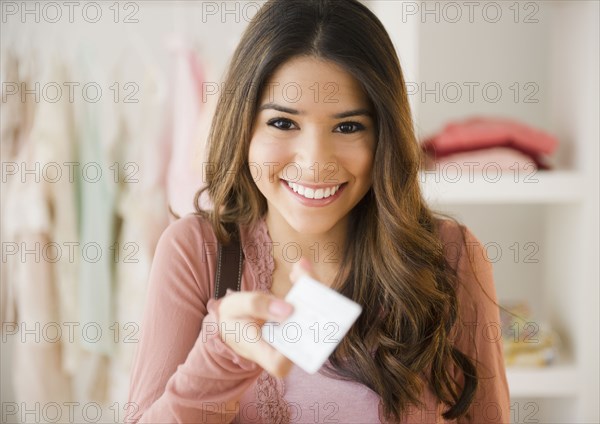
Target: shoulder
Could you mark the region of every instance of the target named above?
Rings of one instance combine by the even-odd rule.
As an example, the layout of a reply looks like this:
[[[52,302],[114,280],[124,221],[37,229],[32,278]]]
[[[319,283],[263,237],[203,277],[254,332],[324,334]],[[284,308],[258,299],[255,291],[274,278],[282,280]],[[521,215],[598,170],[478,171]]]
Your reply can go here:
[[[175,272],[182,273],[185,269],[187,281],[194,279],[202,292],[209,290],[212,294],[217,267],[219,244],[214,228],[209,220],[200,215],[190,213],[170,223],[161,235],[155,253],[153,266]],[[272,269],[269,239],[263,219],[252,223],[240,224],[241,246],[244,252],[243,270],[242,286],[250,289],[256,287],[257,281],[261,282],[259,287],[264,287],[264,282]]]
[[[170,285],[177,290],[182,290],[182,286],[186,286],[188,290],[198,291],[205,297],[209,294],[217,248],[217,240],[211,225],[208,220],[199,215],[193,214],[188,214],[170,223],[163,231],[157,243],[152,266],[156,283],[165,286]]]
[[[445,257],[455,270],[458,266],[458,271],[464,270],[464,267],[467,261],[479,267],[485,266],[484,262],[489,264],[488,258],[485,252],[485,246],[469,227],[463,224],[447,219],[440,219],[437,223],[439,236],[444,250]]]
[[[202,216],[192,213],[190,213],[170,223],[164,230],[159,239],[159,245],[163,245],[163,249],[168,246],[171,249],[177,249],[174,253],[178,253],[187,256],[192,253],[195,255],[201,254],[216,255],[218,250],[218,240],[214,229],[210,221]],[[258,221],[250,224],[241,224],[239,227],[242,246],[245,253],[250,248],[255,248],[257,243],[263,248],[262,244],[266,244],[268,237],[265,226],[261,225],[262,221]]]
[[[493,269],[492,264],[487,255],[485,247],[479,238],[464,224],[458,223],[448,219],[440,219],[438,223],[438,229],[446,259],[450,265],[456,272],[458,280],[457,294],[461,297],[469,296],[471,301],[475,299],[480,300],[490,297],[496,299],[493,277]]]
[[[450,220],[445,220],[439,224],[440,234],[448,260],[456,271],[456,293],[458,305],[458,317],[448,337],[460,351],[474,361],[477,370],[478,386],[470,411],[473,417],[481,417],[482,410],[486,411],[488,406],[493,405],[498,418],[493,422],[499,422],[499,417],[505,423],[509,416],[509,392],[503,356],[503,345],[498,300],[495,287],[492,263],[487,256],[485,247],[474,233],[464,224],[458,224]],[[462,381],[464,374],[455,367],[451,367],[455,379]]]
[[[159,239],[159,245],[166,247],[178,249],[172,253],[184,254],[186,256],[192,253],[197,254],[202,251],[201,249],[206,249],[206,246],[216,242],[216,237],[210,223],[202,216],[190,213],[170,223],[164,230]]]

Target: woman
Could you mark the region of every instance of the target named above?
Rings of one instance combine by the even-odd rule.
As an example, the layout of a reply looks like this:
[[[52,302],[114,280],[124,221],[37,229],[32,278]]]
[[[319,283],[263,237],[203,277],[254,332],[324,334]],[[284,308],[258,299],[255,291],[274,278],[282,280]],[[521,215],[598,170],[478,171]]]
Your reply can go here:
[[[211,127],[208,161],[211,165],[206,187],[195,195],[196,212],[171,223],[159,241],[152,269],[141,337],[133,369],[128,410],[129,422],[260,422],[265,423],[306,422],[509,422],[509,399],[500,337],[489,337],[500,326],[491,266],[478,239],[456,220],[436,217],[423,200],[418,181],[420,152],[414,133],[404,80],[395,50],[381,22],[357,0],[314,0],[298,2],[267,1],[247,28],[233,57]],[[265,342],[243,332],[250,324],[261,325],[267,320],[283,321],[292,310],[282,299],[303,271],[363,306],[363,312],[317,375],[306,374]],[[245,257],[241,290],[213,300],[217,241],[228,243],[231,224],[237,224]],[[204,189],[215,209],[206,212],[197,205]]]

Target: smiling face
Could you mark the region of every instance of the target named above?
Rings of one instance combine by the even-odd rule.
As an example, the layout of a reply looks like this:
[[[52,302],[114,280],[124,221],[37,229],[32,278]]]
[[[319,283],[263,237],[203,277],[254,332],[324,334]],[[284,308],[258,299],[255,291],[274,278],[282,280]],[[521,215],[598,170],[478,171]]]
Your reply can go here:
[[[268,201],[268,215],[274,214],[275,219],[283,220],[299,234],[323,234],[342,223],[353,208],[364,196],[371,186],[371,176],[376,134],[370,103],[360,85],[354,78],[335,63],[311,57],[296,57],[280,66],[266,85],[260,101],[249,149],[249,160],[251,173],[258,188]]]

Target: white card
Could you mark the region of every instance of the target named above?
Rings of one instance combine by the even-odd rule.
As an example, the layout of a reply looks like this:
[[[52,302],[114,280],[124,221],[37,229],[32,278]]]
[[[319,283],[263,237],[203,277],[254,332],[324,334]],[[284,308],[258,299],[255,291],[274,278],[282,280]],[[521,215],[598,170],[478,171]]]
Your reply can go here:
[[[362,306],[323,284],[304,274],[294,283],[284,300],[294,306],[294,311],[286,320],[279,323],[270,321],[265,322],[262,328],[262,338],[277,349],[281,353],[309,374],[314,374],[319,370],[362,312]]]

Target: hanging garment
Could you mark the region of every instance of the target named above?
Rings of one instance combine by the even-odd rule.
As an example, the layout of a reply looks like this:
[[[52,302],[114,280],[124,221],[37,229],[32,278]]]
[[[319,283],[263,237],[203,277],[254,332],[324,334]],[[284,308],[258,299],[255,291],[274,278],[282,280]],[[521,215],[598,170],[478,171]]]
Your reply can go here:
[[[77,299],[80,326],[88,326],[87,334],[79,333],[76,341],[81,351],[78,370],[73,382],[74,401],[82,403],[96,402],[101,405],[106,402],[108,390],[108,365],[115,346],[114,299],[115,260],[118,254],[117,237],[116,201],[118,172],[122,162],[119,155],[122,147],[123,123],[114,106],[114,93],[108,88],[115,83],[114,75],[93,57],[94,49],[83,43],[79,48],[77,66],[79,81],[93,81],[102,89],[100,96],[91,90],[87,98],[76,104],[78,162],[81,168],[78,174],[79,226],[81,253]]]
[[[126,148],[123,153],[124,173],[120,180],[116,206],[120,224],[117,243],[120,255],[116,262],[115,317],[117,342],[109,366],[109,404],[126,405],[129,379],[134,352],[140,337],[139,332],[151,264],[158,239],[168,224],[168,210],[166,196],[166,176],[168,153],[167,139],[163,135],[166,112],[166,92],[164,77],[149,55],[139,54],[146,47],[140,42],[127,47],[127,58],[119,62],[118,81],[137,81],[140,94],[134,103],[121,102],[115,105],[125,122],[127,131],[122,143]]]
[[[17,245],[20,254],[11,258],[8,265],[16,310],[15,321],[19,326],[20,334],[14,345],[12,371],[12,380],[17,402],[29,410],[34,410],[36,404],[46,405],[55,401],[63,417],[69,416],[67,402],[71,402],[70,375],[76,369],[77,357],[74,345],[70,343],[69,330],[63,323],[78,323],[72,296],[76,289],[76,257],[69,252],[69,246],[77,242],[77,222],[74,188],[62,166],[66,162],[73,162],[73,133],[72,108],[64,96],[54,102],[42,97],[37,105],[31,130],[15,158],[20,167],[35,172],[17,176],[5,185],[6,195],[4,237]],[[39,66],[41,73],[32,75],[28,85],[33,81],[62,82],[72,80],[56,55],[49,55],[49,62]],[[40,416],[42,421],[48,417]]]
[[[196,53],[180,36],[172,36],[169,42],[169,50],[173,56],[172,91],[172,112],[171,155],[167,178],[167,194],[170,207],[177,217],[194,211],[193,201],[195,193],[202,185],[202,162],[204,143],[200,142],[198,137],[202,132],[201,126],[202,94],[202,85],[204,81],[204,70]]]
[[[21,87],[24,82],[28,88],[32,85],[30,77],[27,73],[28,69],[27,62],[33,60],[20,58],[15,50],[9,47],[2,51],[1,69],[2,81],[2,99],[3,105],[0,109],[0,156],[3,162],[2,181],[3,188],[0,192],[0,207],[2,220],[0,222],[2,241],[13,243],[6,236],[10,222],[6,222],[6,206],[9,201],[7,194],[9,184],[20,178],[22,168],[17,160],[24,146],[31,128],[36,103],[32,101],[24,103],[21,99]],[[0,328],[4,331],[6,323],[16,323],[15,299],[13,277],[8,271],[9,263],[8,257],[16,254],[18,247],[12,244],[12,253],[8,254],[8,250],[3,249],[7,254],[3,259],[3,265],[0,270]]]
[[[207,82],[203,82],[201,90],[200,106],[200,113],[197,124],[196,139],[194,142],[196,154],[195,155],[194,167],[196,175],[200,174],[200,183],[198,190],[206,186],[206,175],[209,170],[208,153],[209,146],[208,140],[213,117],[215,112],[219,97],[223,93],[221,84],[215,94],[214,88],[216,83],[211,84],[209,89],[210,80],[215,82],[219,80],[218,74],[213,66],[211,62],[203,63],[202,71]],[[214,206],[206,190],[198,200],[198,205],[204,209],[210,209]]]
[[[90,100],[82,101],[78,123],[78,136],[79,160],[82,169],[79,174],[80,224],[80,240],[82,247],[79,288],[79,311],[82,325],[93,325],[98,331],[89,337],[81,338],[81,344],[88,351],[107,355],[111,354],[114,347],[111,326],[114,321],[113,301],[114,293],[114,264],[117,253],[115,242],[117,238],[116,217],[116,199],[118,187],[118,181],[122,165],[119,154],[122,147],[123,127],[122,119],[116,112],[112,93],[107,89],[116,79],[97,61],[93,60],[91,50],[82,46],[80,54],[81,81],[95,81],[103,90],[97,101]]]

